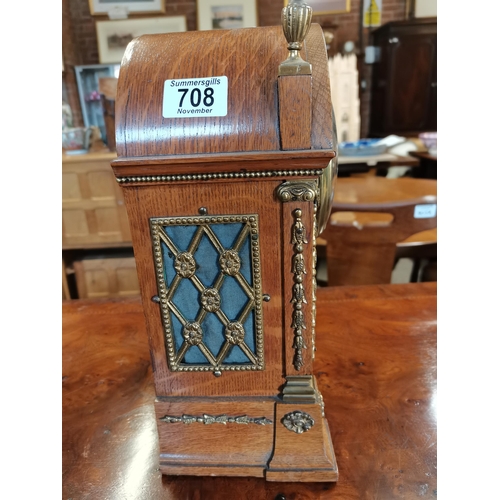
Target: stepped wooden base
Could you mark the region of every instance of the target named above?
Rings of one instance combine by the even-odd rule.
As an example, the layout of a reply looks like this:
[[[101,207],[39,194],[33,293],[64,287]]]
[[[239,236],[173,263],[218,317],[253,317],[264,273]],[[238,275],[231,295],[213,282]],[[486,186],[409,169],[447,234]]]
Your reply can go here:
[[[266,473],[266,479],[270,481],[338,481],[338,470],[327,421],[322,415],[322,410],[320,404],[294,404],[276,403],[276,422],[274,452]],[[314,425],[308,430],[302,433],[297,433],[290,430],[282,424],[283,418],[297,410],[302,412],[314,419]]]
[[[167,475],[224,476],[264,477],[270,481],[336,481],[339,477],[327,420],[322,415],[321,404],[306,404],[277,402],[276,398],[180,398],[160,398],[155,404],[160,445],[160,471]],[[313,425],[304,432],[289,430],[284,423],[288,417],[288,426],[295,430],[303,424],[307,427]],[[298,411],[305,415],[303,420],[297,417],[292,422],[289,415]]]

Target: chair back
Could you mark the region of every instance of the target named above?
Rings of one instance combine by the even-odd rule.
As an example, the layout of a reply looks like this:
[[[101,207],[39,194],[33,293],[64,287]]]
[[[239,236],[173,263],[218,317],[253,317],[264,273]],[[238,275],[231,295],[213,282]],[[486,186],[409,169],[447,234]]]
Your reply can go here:
[[[414,234],[437,227],[437,199],[434,195],[386,203],[361,204],[353,203],[333,203],[330,221],[320,236],[327,241],[327,260],[328,286],[376,284],[390,283],[396,252],[396,245]],[[394,218],[388,223],[381,223],[380,219],[373,223],[364,223],[357,220],[350,221],[334,220],[333,215],[338,212],[390,214]]]

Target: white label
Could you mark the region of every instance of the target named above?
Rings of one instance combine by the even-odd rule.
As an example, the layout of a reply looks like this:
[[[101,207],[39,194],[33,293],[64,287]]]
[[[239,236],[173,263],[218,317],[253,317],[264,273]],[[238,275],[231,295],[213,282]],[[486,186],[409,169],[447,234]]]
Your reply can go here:
[[[193,118],[215,116],[227,116],[228,88],[228,80],[226,76],[217,76],[215,77],[207,77],[187,79],[170,80],[166,80],[164,85],[163,106],[163,111],[162,113],[164,118]]]
[[[422,205],[416,205],[414,211],[414,218],[431,218],[436,217],[437,209],[437,205],[435,204],[424,204]]]

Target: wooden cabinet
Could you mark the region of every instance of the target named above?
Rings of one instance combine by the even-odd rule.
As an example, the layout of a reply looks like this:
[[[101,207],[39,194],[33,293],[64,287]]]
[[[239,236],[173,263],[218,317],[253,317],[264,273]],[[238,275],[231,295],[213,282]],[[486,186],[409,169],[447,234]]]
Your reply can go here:
[[[379,60],[373,66],[371,94],[369,137],[384,137],[390,134],[405,136],[415,136],[422,131],[437,131],[437,18],[421,18],[408,21],[398,21],[388,23],[373,32],[372,44],[380,49]]]
[[[133,255],[130,228],[121,190],[115,179],[110,163],[117,155],[105,148],[79,156],[62,155],[62,242],[63,264],[63,298],[85,298],[126,296],[139,294],[135,261]]]
[[[73,265],[75,272],[76,282],[79,298],[100,298],[113,297],[136,296],[140,294],[137,272],[134,257],[117,257],[110,256],[103,258],[86,258],[74,261]]]
[[[74,248],[89,248],[104,247],[108,245],[123,244],[131,246],[131,238],[128,220],[121,190],[116,181],[110,166],[110,161],[116,158],[116,154],[107,151],[76,156],[63,155],[62,164],[62,203],[63,249]]]

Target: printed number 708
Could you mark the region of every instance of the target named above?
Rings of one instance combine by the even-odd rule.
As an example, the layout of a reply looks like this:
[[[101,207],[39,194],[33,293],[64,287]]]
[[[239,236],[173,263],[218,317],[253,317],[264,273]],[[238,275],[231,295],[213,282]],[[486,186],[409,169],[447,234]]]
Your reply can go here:
[[[192,107],[198,107],[202,101],[202,95],[200,89],[195,87],[191,90],[189,98]],[[204,89],[203,105],[207,107],[211,107],[214,103],[214,98],[213,96],[214,92],[214,88],[208,87]],[[183,106],[184,99],[189,92],[189,89],[177,89],[182,95],[179,103],[179,107]]]

